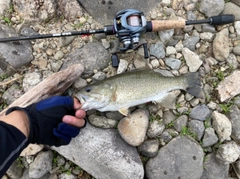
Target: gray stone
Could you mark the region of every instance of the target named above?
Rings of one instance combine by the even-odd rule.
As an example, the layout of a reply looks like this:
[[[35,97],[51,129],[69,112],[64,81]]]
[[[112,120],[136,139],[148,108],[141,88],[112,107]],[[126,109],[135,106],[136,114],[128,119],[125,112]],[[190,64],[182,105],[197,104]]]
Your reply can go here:
[[[117,126],[117,122],[119,122],[113,119],[106,118],[105,116],[100,116],[93,114],[89,116],[88,119],[89,121],[93,126],[107,129],[108,128],[114,128]]]
[[[193,108],[190,113],[189,117],[193,119],[198,119],[196,120],[204,121],[209,118],[210,118],[212,113],[210,109],[204,104],[200,105],[199,105]]]
[[[70,173],[71,174],[66,173],[62,173],[57,177],[60,179],[77,179],[77,176],[74,175]]]
[[[31,72],[33,73],[27,73],[24,77],[23,82],[23,86],[22,84],[24,91],[25,92],[26,92],[31,89],[31,88],[35,86],[39,83],[40,83],[42,79],[42,75],[40,73],[36,72]]]
[[[111,178],[122,179],[131,178],[142,179],[144,175],[144,171],[143,166],[137,151],[135,147],[132,147],[124,142],[118,133],[116,129],[104,129],[96,128],[87,123],[86,128],[82,129],[80,133],[77,137],[73,139],[69,145],[56,148],[55,146],[54,149],[62,155],[76,164],[93,176],[102,179],[113,179]]]
[[[197,56],[199,55],[195,53],[187,48],[183,48],[182,51],[183,55],[185,59],[190,72],[196,72],[202,64],[203,63],[199,56]]]
[[[240,45],[238,45],[233,48],[233,53],[236,55],[240,55]]]
[[[173,58],[166,58],[165,61],[166,65],[170,67],[171,69],[175,70],[179,70],[179,69],[181,65],[181,60]]]
[[[126,71],[128,66],[128,62],[126,60],[122,59],[120,59],[117,71],[117,75],[118,74],[122,73]]]
[[[109,111],[111,112],[106,112],[106,117],[112,119],[119,121],[120,120],[125,117],[124,116],[124,114],[123,116],[120,112],[116,111]]]
[[[81,89],[83,87],[87,85],[87,81],[86,80],[82,78],[79,78],[74,82],[73,87],[77,89]]]
[[[78,0],[87,12],[95,19],[103,25],[109,25],[113,24],[113,20],[116,15],[117,12],[124,9],[128,9],[131,8],[136,9],[142,11],[147,15],[148,11],[149,13],[151,9],[157,6],[160,2],[156,0],[152,0],[146,1],[142,0],[136,1],[132,0],[126,1],[119,0],[121,1],[106,1],[104,0],[100,1],[88,0],[89,1],[82,0]]]
[[[224,164],[230,164],[236,161],[238,158],[240,154],[240,149],[238,145],[233,141],[232,141],[225,143],[219,146],[219,147],[216,153],[216,158]]]
[[[232,168],[233,167],[235,174],[236,172],[236,174],[239,179],[240,175],[240,161],[239,160],[235,162],[232,164]]]
[[[212,116],[213,124],[212,124],[214,129],[218,135],[220,142],[222,142],[230,137],[230,136],[232,132],[232,125],[228,118],[224,115],[216,111],[215,110],[212,114]]]
[[[61,51],[57,51],[55,55],[54,56],[55,61],[56,60],[60,60],[64,57],[64,53]]]
[[[97,81],[100,81],[105,79],[106,78],[106,74],[105,73],[100,71],[101,72],[98,72],[92,76],[92,80],[93,79]]]
[[[27,2],[24,0],[13,0],[13,3],[14,9],[19,15],[20,16],[27,21],[34,21],[41,20],[41,21],[53,18],[56,12],[57,6],[57,2],[53,0],[47,0],[43,2],[45,3],[40,4],[40,2],[38,0],[37,3],[33,3],[29,1]]]
[[[163,43],[159,41],[160,42],[158,42],[155,44],[151,44],[150,49],[150,55],[152,55],[158,58],[158,59],[166,57],[165,56],[165,52],[164,45]]]
[[[240,111],[236,105],[235,105],[231,107],[229,117],[230,122],[231,120],[232,126],[232,131],[231,136],[234,140],[235,141],[238,143],[240,142]]]
[[[231,2],[226,3],[224,9],[222,13],[225,14],[233,14],[235,17],[235,21],[239,21],[240,19],[240,9],[239,5],[234,4],[232,0],[231,1]]]
[[[6,0],[2,1],[0,1],[0,15],[5,15],[5,12],[10,9],[10,7],[11,1],[9,0],[4,1]]]
[[[165,97],[159,102],[158,102],[161,106],[162,107],[169,109],[176,109],[176,102],[177,96],[178,96],[180,91],[179,90],[175,90],[170,92],[165,96],[167,97]]]
[[[164,123],[156,120],[152,122],[149,124],[149,126],[147,132],[147,136],[150,138],[154,138],[159,137],[162,133],[164,131],[165,127]]]
[[[162,143],[162,144],[170,142],[175,136],[178,136],[178,132],[171,128],[167,129],[165,129],[161,135],[160,138],[161,141],[165,143]]]
[[[208,154],[205,158],[203,166],[204,164],[204,167],[203,174],[201,178],[202,179],[216,179],[214,178],[220,179],[224,179],[228,178],[228,174],[229,166],[228,164],[223,164],[217,160],[215,155],[214,153],[210,153],[212,154]]]
[[[172,111],[170,110],[168,110],[164,112],[163,115],[163,120],[165,125],[169,124],[170,123],[176,119],[176,117]]]
[[[221,61],[225,61],[228,56],[229,56],[230,52],[229,41],[229,37],[228,39],[229,32],[227,28],[224,28],[224,29],[217,33],[215,39],[213,41],[213,53],[216,60]]]
[[[218,142],[218,138],[216,134],[215,133],[214,129],[212,128],[207,128],[205,131],[202,142],[202,146],[205,147],[209,147],[217,143]]]
[[[219,83],[217,87],[218,93],[220,97],[221,102],[223,102],[227,100],[232,98],[237,95],[240,94],[240,81],[238,80],[240,73],[240,71],[239,70],[235,70],[234,72],[225,78]]]
[[[239,65],[239,63],[238,63],[236,55],[235,55],[232,53],[231,52],[228,58],[227,57],[227,62],[230,68],[231,67],[233,69],[237,69]],[[239,51],[240,52],[240,48]],[[240,53],[238,54],[240,55]]]
[[[194,120],[190,120],[192,121],[188,122],[188,127],[191,132],[196,135],[196,139],[199,141],[200,141],[204,133],[205,128],[203,123],[202,121]]]
[[[225,0],[202,0],[200,6],[200,11],[206,15],[208,17],[214,16],[218,15],[223,11],[225,2],[223,1]],[[215,8],[212,8],[213,7]]]
[[[137,110],[130,115],[122,119],[118,124],[118,129],[119,133],[124,140],[130,145],[134,146],[138,146],[143,143],[147,131],[149,120],[149,115],[148,111],[144,110]]]
[[[159,37],[162,43],[166,45],[167,44],[169,43],[174,33],[174,29],[168,29],[170,30],[166,30],[160,31],[158,33]]]
[[[187,179],[200,178],[203,172],[203,158],[204,154],[202,149],[200,145],[190,139],[186,137],[181,136],[173,139],[165,146],[160,149],[156,157],[149,160],[146,165],[146,176],[150,179],[162,178],[160,179],[178,178]]]
[[[17,84],[14,84],[3,93],[2,97],[6,102],[8,105],[9,105],[17,99],[23,94],[23,92]]]
[[[1,51],[0,54],[0,69],[4,71],[8,68],[8,64],[11,67],[16,69],[28,63],[32,60],[33,60],[32,50],[32,46],[30,42],[31,41],[19,41],[21,42],[15,41],[17,42],[1,43],[0,44]],[[15,30],[8,26],[2,25],[1,23],[0,30],[0,38],[3,38],[14,37],[18,36],[15,31]]]
[[[7,171],[6,174],[12,179],[19,179],[22,175],[23,171],[23,167],[20,167],[20,162],[17,160],[13,162],[10,167]]]
[[[173,126],[177,132],[181,132],[183,128],[183,127],[187,126],[188,117],[185,115],[181,115],[181,116],[177,118],[174,122],[174,125]]]
[[[90,77],[94,72],[94,70],[101,70],[105,68],[108,64],[110,58],[108,53],[105,49],[100,42],[94,42],[90,43],[87,43],[83,48],[75,50],[75,51],[71,53],[64,59],[64,63],[61,69],[65,69],[73,64],[81,63],[84,67],[85,71],[84,69],[83,77]]]
[[[139,152],[143,155],[147,157],[150,157],[151,158],[156,156],[158,152],[159,148],[159,141],[156,139],[151,139],[149,140],[145,140],[138,148]]]
[[[33,163],[30,164],[29,169],[29,177],[32,178],[39,178],[43,176],[49,172],[52,168],[53,152],[51,151],[43,151],[39,153],[38,153]]]
[[[196,49],[196,45],[199,41],[200,39],[201,38],[197,36],[193,36],[191,37],[190,37],[183,41],[183,46],[191,50],[192,51],[194,51]]]

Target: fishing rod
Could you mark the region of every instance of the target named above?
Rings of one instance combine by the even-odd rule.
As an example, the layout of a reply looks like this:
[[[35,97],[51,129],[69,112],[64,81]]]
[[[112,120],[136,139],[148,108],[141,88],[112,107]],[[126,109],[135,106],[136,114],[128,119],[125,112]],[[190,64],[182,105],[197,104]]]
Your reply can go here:
[[[122,10],[117,13],[114,19],[113,25],[106,25],[103,29],[89,30],[78,31],[57,33],[51,34],[40,34],[29,36],[12,37],[4,38],[0,38],[0,42],[7,42],[25,40],[52,38],[71,36],[84,35],[89,35],[103,33],[107,35],[115,35],[119,40],[122,44],[116,52],[112,53],[112,66],[117,67],[119,62],[118,58],[117,53],[127,52],[132,51],[137,49],[142,45],[144,49],[144,57],[148,59],[147,43],[140,43],[141,34],[148,32],[155,32],[163,30],[184,28],[187,25],[205,24],[216,25],[221,25],[231,23],[233,23],[235,19],[234,15],[230,14],[225,15],[213,16],[207,19],[197,20],[157,20],[147,21],[143,13],[143,12],[133,9],[125,9],[127,10]]]

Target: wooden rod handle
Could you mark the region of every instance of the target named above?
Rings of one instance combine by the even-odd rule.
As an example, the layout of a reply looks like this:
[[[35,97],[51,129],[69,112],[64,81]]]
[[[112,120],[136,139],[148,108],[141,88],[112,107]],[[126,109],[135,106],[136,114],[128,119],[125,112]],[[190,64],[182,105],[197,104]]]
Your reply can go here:
[[[186,21],[184,20],[155,20],[151,21],[152,23],[152,30],[153,32],[158,31],[171,29],[175,29],[184,28],[186,24]]]

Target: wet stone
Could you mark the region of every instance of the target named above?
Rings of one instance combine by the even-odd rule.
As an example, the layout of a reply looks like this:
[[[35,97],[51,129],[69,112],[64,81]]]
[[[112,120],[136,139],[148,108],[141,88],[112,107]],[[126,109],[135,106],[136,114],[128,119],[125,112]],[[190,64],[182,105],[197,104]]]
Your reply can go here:
[[[150,157],[151,158],[156,156],[159,149],[159,141],[156,139],[152,139],[148,140],[145,140],[138,148],[139,152],[143,155],[147,157]]]

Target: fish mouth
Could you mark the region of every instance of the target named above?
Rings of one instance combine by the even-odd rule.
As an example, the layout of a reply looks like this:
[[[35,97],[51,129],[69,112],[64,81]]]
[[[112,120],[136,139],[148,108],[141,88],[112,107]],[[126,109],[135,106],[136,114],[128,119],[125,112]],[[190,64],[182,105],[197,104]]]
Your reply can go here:
[[[81,94],[79,94],[75,96],[80,102],[82,104],[84,104],[85,103],[87,99],[86,100],[87,97]]]

